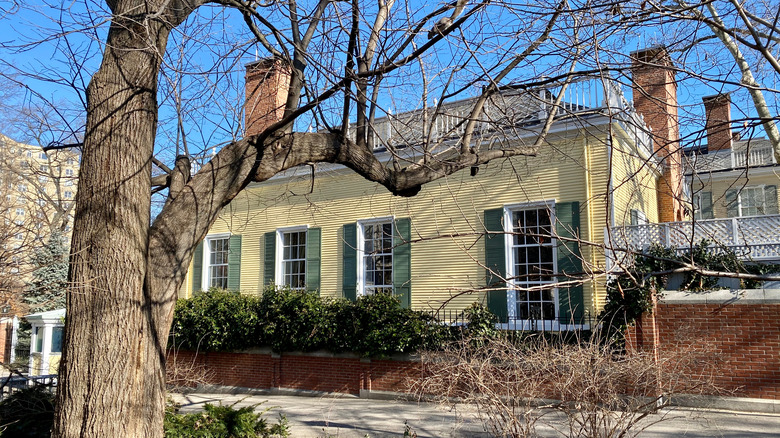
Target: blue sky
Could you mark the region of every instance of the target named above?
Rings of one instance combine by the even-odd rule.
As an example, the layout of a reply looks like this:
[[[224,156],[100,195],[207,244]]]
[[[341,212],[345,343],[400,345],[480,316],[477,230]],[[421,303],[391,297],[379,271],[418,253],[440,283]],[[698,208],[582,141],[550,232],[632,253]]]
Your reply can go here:
[[[11,78],[11,94],[5,96],[6,116],[14,108],[44,115],[47,122],[32,124],[44,133],[37,138],[22,131],[5,128],[5,132],[26,141],[69,141],[68,131],[80,132],[84,116],[84,90],[92,73],[98,68],[109,17],[101,3],[92,0],[67,3],[38,2],[11,9],[8,2],[0,3],[0,25],[4,30],[0,36],[0,72]],[[240,16],[221,7],[206,7],[172,33],[160,86],[160,128],[158,134],[158,147],[168,159],[181,151],[184,134],[191,153],[240,137],[244,63],[269,54],[253,43]],[[684,136],[701,130],[701,97],[724,91],[734,91],[734,118],[752,117],[754,113],[747,94],[736,85],[740,76],[716,42],[710,41],[696,46],[684,54],[673,51],[689,40],[709,30],[667,21],[661,26],[645,26],[603,36],[598,54],[591,46],[582,52],[578,70],[586,70],[599,65],[626,66],[629,52],[661,43],[670,46],[683,71],[677,74]],[[494,8],[476,16],[473,25],[464,29],[465,40],[459,41],[457,37],[421,58],[426,62],[425,73],[430,81],[428,103],[432,104],[447,86],[448,91],[475,78],[483,67],[522,50],[532,36],[521,32],[524,26],[541,26],[544,16],[533,9],[523,11]],[[575,20],[566,20],[540,51],[544,56],[533,56],[504,82],[518,82],[558,73],[569,67],[566,60],[573,50]],[[384,92],[380,96],[381,106],[394,112],[420,107],[422,72],[418,63],[412,63],[404,72],[386,79]],[[319,65],[311,66],[313,86],[322,89],[344,66],[344,55],[324,52],[311,58]],[[328,123],[337,123],[341,98],[327,101],[322,107]],[[414,1],[406,4],[409,16],[420,17],[426,10]],[[777,75],[770,72],[759,76],[766,86],[776,90]],[[280,12],[266,8],[269,20],[282,24]],[[308,116],[298,122],[297,129],[306,129],[315,122]],[[386,42],[390,46],[404,37],[404,32],[388,36]],[[181,103],[183,129],[178,128],[175,107]],[[767,91],[766,95],[777,114],[776,93]],[[339,24],[335,18],[323,24],[323,28],[336,29]],[[732,84],[706,80],[715,76],[728,79]],[[485,82],[480,80],[470,90],[471,94],[479,91]],[[329,41],[331,48],[343,48],[344,41]],[[394,24],[401,24],[408,16],[399,13]],[[628,84],[627,76],[613,73],[623,83]],[[758,73],[766,71],[756,62]],[[470,56],[470,51],[479,51],[479,56]],[[760,129],[752,134],[761,136]]]

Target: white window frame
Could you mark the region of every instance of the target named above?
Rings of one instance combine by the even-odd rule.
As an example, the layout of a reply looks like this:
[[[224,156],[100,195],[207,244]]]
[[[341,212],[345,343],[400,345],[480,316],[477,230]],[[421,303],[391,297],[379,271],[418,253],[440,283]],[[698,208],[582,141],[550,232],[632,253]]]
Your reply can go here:
[[[396,231],[395,228],[395,216],[380,217],[358,220],[357,223],[357,292],[358,296],[364,296],[369,295],[366,291],[365,259],[366,255],[365,248],[365,225],[371,225],[384,224],[389,222],[391,226],[391,239]],[[392,246],[390,254],[391,258],[391,276],[394,275],[393,269],[394,267],[394,250]],[[394,284],[389,285],[383,285],[379,287],[390,286],[394,290]],[[370,287],[376,287],[375,284]]]
[[[218,240],[229,239],[232,235],[229,233],[219,233],[215,234],[207,235],[204,240],[203,249],[201,290],[206,291],[211,288],[211,251],[212,253],[211,242]]]
[[[630,218],[631,222],[630,225],[645,225],[650,224],[644,211],[639,209],[630,209],[629,213],[631,217]],[[635,219],[636,223],[633,223]]]
[[[744,217],[766,215],[767,206],[766,191],[766,184],[756,185],[746,186],[739,190],[738,195],[738,209],[739,217]],[[745,206],[744,207],[746,191],[751,191],[753,190],[760,190],[762,199],[761,208],[764,212],[751,215],[746,215],[743,210],[749,207]]]
[[[362,219],[357,221],[357,278],[357,290],[358,296],[365,296],[370,294],[366,292],[366,257],[365,244],[366,246],[365,229],[365,225],[373,225],[390,223],[390,238],[393,238],[395,231],[395,216],[384,216],[366,219]],[[395,253],[391,241],[390,258],[390,276],[395,274],[393,271],[395,260]],[[389,285],[382,285],[378,287],[385,287],[390,286],[395,293],[395,285],[391,284]],[[376,284],[370,287],[375,288]]]
[[[308,247],[308,233],[309,225],[301,225],[299,226],[295,226],[279,228],[276,231],[276,246],[275,263],[275,284],[279,286],[289,286],[285,283],[284,276],[285,278],[284,265],[285,261],[284,257],[284,246],[283,235],[286,233],[298,233],[302,232],[306,233],[306,237],[305,252]],[[308,252],[303,259],[304,263],[304,281],[308,270],[308,264],[307,262]],[[293,288],[291,285],[289,285],[292,290],[305,290],[306,286]]]
[[[515,212],[527,210],[536,210],[545,209],[550,211],[550,217],[552,258],[554,274],[558,274],[557,255],[557,239],[555,239],[556,214],[555,209],[555,200],[546,200],[542,201],[504,205],[505,251],[505,258],[507,278],[510,279],[507,285],[507,305],[509,325],[512,329],[525,330],[556,330],[560,328],[558,320],[560,316],[558,287],[552,289],[553,301],[555,308],[554,320],[529,320],[519,319],[517,312],[517,288],[520,282],[515,279],[519,274],[515,272],[514,253],[514,241],[512,216]],[[540,284],[554,284],[558,280],[554,279]]]

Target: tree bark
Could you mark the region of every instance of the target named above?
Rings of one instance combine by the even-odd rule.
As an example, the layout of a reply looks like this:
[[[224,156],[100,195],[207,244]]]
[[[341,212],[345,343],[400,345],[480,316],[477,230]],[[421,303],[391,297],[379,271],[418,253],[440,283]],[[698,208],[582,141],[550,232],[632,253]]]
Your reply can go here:
[[[160,338],[152,312],[156,306],[147,281],[147,263],[150,210],[151,163],[157,124],[157,75],[170,28],[165,22],[138,18],[145,2],[138,2],[123,12],[122,5],[111,5],[115,16],[108,33],[103,62],[87,88],[87,122],[74,221],[64,353],[61,364],[54,437],[161,437],[164,406],[164,338]]]

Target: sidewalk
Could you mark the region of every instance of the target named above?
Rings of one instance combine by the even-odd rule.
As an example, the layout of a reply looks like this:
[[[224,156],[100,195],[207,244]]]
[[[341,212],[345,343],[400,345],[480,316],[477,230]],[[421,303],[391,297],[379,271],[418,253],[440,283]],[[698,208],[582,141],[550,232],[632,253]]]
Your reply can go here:
[[[363,399],[352,396],[337,397],[311,397],[276,395],[257,395],[193,393],[188,395],[172,394],[173,399],[182,404],[182,412],[199,411],[205,403],[242,406],[258,405],[257,410],[273,408],[265,415],[271,423],[275,422],[279,413],[285,415],[289,423],[292,437],[376,438],[381,437],[403,437],[406,423],[418,437],[487,437],[472,406],[459,406],[457,413],[434,404],[398,401]],[[723,437],[727,438],[748,437],[780,437],[780,415],[682,409],[670,409],[648,417],[647,422],[652,424],[639,436],[644,437]],[[563,436],[551,427],[543,426],[536,429],[540,436]]]

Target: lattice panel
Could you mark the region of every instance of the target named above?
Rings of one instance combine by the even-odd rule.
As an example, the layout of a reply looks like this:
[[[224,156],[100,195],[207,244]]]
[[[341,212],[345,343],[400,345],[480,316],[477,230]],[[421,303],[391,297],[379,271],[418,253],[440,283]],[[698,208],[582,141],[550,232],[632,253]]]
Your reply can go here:
[[[710,221],[701,221],[696,223],[694,243],[697,243],[704,239],[720,245],[733,245],[733,222],[730,220],[712,220]]]
[[[774,215],[770,216],[764,216],[743,218],[739,218],[737,222],[737,234],[740,243],[751,245],[775,243],[773,244],[780,244],[780,215]]]
[[[641,251],[653,244],[674,247],[681,253],[689,252],[691,244],[697,244],[704,239],[712,242],[711,249],[712,253],[722,253],[728,247],[741,258],[754,259],[780,259],[780,215],[765,216],[728,219],[707,220],[695,222],[678,222],[659,224],[651,224],[617,227],[612,230],[612,245],[617,248],[624,248],[635,251]],[[613,255],[615,261],[631,255],[616,251]]]

